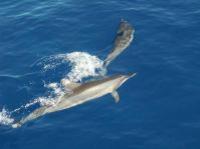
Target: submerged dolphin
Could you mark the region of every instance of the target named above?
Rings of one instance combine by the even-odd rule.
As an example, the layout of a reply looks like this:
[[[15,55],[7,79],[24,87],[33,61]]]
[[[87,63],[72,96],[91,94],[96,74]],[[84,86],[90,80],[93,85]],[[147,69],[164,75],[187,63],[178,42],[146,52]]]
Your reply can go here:
[[[107,67],[110,63],[113,60],[122,52],[129,46],[132,41],[134,37],[134,33],[135,31],[133,27],[128,22],[124,20],[121,20],[118,31],[117,30],[117,35],[114,42],[114,45],[110,53],[107,57],[104,62],[104,66]]]
[[[132,77],[136,75],[136,73],[131,73],[133,74],[123,75],[115,75],[98,80],[88,82],[83,84],[75,83],[69,83],[68,82],[67,87],[71,89],[73,91],[70,93],[68,93],[63,96],[56,105],[52,106],[45,106],[37,109],[31,113],[26,117],[22,119],[18,122],[12,125],[13,128],[20,127],[20,126],[28,121],[35,119],[48,113],[54,112],[66,109],[83,103],[92,100],[110,93],[114,98],[116,103],[120,100],[119,96],[116,90],[117,89],[127,80]]]

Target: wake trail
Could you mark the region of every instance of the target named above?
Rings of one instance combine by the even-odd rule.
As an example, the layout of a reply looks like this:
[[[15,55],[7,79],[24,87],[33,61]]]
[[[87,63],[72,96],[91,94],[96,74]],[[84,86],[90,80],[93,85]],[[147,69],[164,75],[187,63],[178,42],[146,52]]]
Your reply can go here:
[[[67,64],[67,65],[70,69],[71,70],[62,76],[64,76],[61,80],[57,82],[53,82],[49,84],[44,84],[44,87],[48,89],[50,93],[48,96],[42,96],[38,97],[23,105],[11,111],[8,110],[4,108],[0,112],[0,125],[4,125],[11,126],[15,121],[14,117],[13,119],[11,114],[14,114],[24,109],[28,112],[28,108],[36,104],[38,104],[41,106],[51,105],[55,105],[59,100],[59,99],[66,93],[71,91],[66,88],[65,89],[63,82],[71,81],[72,82],[82,82],[82,80],[89,77],[93,77],[104,76],[107,72],[103,64],[104,64],[103,60],[100,59],[96,56],[90,54],[86,52],[75,52],[63,54],[59,54],[43,58],[43,59],[37,61],[34,65],[39,66],[41,66],[41,70],[44,74],[46,71],[50,71],[60,66],[61,65]]]

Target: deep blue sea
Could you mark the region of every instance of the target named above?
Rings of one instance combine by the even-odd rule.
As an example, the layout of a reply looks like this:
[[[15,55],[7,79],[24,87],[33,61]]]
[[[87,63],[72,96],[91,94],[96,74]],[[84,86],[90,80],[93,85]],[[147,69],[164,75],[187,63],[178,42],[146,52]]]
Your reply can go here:
[[[200,149],[200,24],[200,0],[194,0],[111,0],[44,0],[40,1],[34,0],[9,0],[0,2],[0,121],[5,123],[0,125],[0,149]],[[135,30],[135,37],[133,42],[122,54],[109,65],[107,75],[131,72],[137,72],[136,76],[128,81],[118,89],[121,99],[117,105],[109,94],[105,96],[72,108],[46,115],[25,124],[21,128],[14,129],[7,124],[14,119],[19,119],[37,107],[37,104],[26,107],[27,103],[32,103],[37,99],[53,96],[54,90],[47,88],[48,84],[58,83],[71,72],[71,66],[63,59],[69,54],[75,52],[81,52],[103,60],[109,52],[112,46],[121,17],[134,26]],[[82,69],[77,72],[75,76],[82,74]]]

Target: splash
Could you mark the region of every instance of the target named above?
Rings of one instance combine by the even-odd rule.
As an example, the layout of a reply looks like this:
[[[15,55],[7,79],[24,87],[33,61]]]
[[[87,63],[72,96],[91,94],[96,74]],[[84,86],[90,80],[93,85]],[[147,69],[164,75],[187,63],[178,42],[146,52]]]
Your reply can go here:
[[[0,124],[7,125],[9,125],[12,124],[14,121],[13,117],[12,119],[11,116],[10,112],[8,112],[4,107],[1,112],[0,110]]]
[[[100,75],[101,69],[103,72],[103,61],[98,58],[98,57],[90,55],[90,54],[83,52],[72,52],[74,53],[67,54],[65,60],[69,62],[70,62],[70,66],[72,67],[71,72],[70,71],[67,75],[67,78],[69,78],[69,80],[75,82],[80,81],[84,78],[91,76],[96,76]]]
[[[42,71],[44,72],[49,71],[63,64],[67,64],[71,67],[71,71],[64,76],[66,76],[65,78],[71,80],[69,81],[77,82],[81,82],[84,78],[97,76],[106,74],[106,71],[103,65],[104,62],[96,56],[90,54],[86,52],[73,52],[71,53],[54,55],[49,57],[46,57],[39,62],[38,61],[37,65],[42,66]]]
[[[27,110],[30,107],[36,104],[39,104],[40,106],[53,105],[60,101],[61,97],[66,93],[71,91],[67,88],[63,82],[81,82],[84,78],[101,76],[106,74],[106,70],[103,66],[103,61],[96,56],[90,54],[85,52],[71,52],[73,53],[60,54],[47,57],[44,58],[36,62],[37,67],[38,66],[42,66],[41,69],[42,72],[51,71],[49,70],[55,69],[61,65],[66,65],[66,70],[68,65],[69,68],[70,66],[70,71],[63,75],[64,77],[58,82],[53,82],[49,84],[44,84],[44,87],[47,88],[50,94],[47,96],[42,96],[32,100],[28,103],[10,112],[9,112],[4,109],[0,112],[0,124],[6,125],[10,125],[15,121],[11,117],[12,114],[18,112],[23,109]]]
[[[58,99],[54,97],[57,97],[62,96],[64,93],[64,91],[61,87],[60,88],[58,83],[51,83],[49,84],[44,84],[44,88],[45,87],[51,90],[50,95],[46,97],[39,97],[35,99],[32,100],[24,105],[23,105],[16,109],[10,112],[10,114],[11,114],[21,111],[23,109],[27,109],[32,106],[36,104],[40,104],[40,106],[42,106],[55,105],[57,101],[55,100]],[[1,121],[0,123],[1,125]]]

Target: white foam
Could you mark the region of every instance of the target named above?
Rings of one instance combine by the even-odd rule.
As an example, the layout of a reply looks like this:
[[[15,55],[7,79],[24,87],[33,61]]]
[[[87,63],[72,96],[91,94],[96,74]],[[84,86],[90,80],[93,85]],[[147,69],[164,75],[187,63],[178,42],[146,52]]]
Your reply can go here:
[[[67,54],[65,58],[65,60],[69,62],[71,67],[71,71],[67,74],[67,78],[72,81],[75,82],[82,81],[82,79],[88,77],[92,76],[96,76],[100,75],[99,71],[97,70],[103,70],[103,61],[98,58],[97,56],[93,56],[85,52],[72,52],[74,53]]]
[[[57,83],[53,82],[55,83],[45,84],[44,85],[45,87],[50,89],[51,91],[49,96],[45,97],[39,97],[35,99],[23,106],[23,108],[27,109],[29,107],[37,103],[38,103],[42,106],[48,106],[52,105],[51,106],[56,104],[61,96],[65,93],[63,89],[59,84],[60,83]]]
[[[27,109],[32,106],[36,104],[40,104],[41,106],[54,105],[57,103],[59,98],[65,93],[63,89],[59,86],[59,83],[52,83],[48,84],[44,84],[44,87],[51,89],[50,95],[46,97],[39,97],[32,100],[24,105],[23,105],[16,109],[10,112],[11,114],[14,113],[15,113],[23,109]]]
[[[45,72],[54,69],[60,65],[64,64],[68,64],[71,68],[71,70],[70,72],[66,74],[67,79],[74,82],[82,81],[83,78],[86,78],[92,76],[104,75],[106,72],[104,67],[103,66],[103,61],[96,56],[90,54],[86,52],[71,52],[73,53],[59,54],[55,55],[42,59],[42,61],[36,64],[42,66],[42,70]]]
[[[11,119],[10,112],[8,112],[4,107],[1,112],[0,110],[0,124],[7,125],[9,125],[13,123],[14,121],[14,120],[12,117]]]

